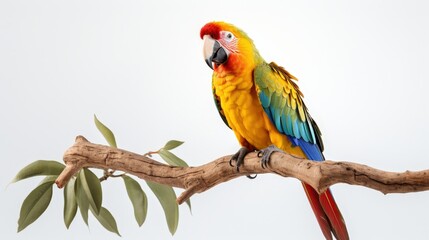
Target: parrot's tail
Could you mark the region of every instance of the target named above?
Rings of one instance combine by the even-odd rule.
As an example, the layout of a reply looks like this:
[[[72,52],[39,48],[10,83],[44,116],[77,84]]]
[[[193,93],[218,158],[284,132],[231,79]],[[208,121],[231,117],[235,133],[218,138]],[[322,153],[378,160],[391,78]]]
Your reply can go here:
[[[318,222],[324,235],[327,240],[332,240],[331,231],[337,240],[349,240],[349,237],[345,223],[338,207],[332,195],[330,190],[328,189],[323,193],[319,195],[309,184],[303,183],[303,186],[312,208],[316,216]]]

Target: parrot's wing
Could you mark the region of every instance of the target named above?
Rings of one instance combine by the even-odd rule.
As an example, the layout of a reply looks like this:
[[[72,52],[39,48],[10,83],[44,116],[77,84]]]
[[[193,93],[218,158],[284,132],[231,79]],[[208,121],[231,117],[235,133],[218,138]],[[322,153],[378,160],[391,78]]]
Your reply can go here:
[[[307,157],[314,160],[323,160],[322,152],[323,150],[323,143],[321,137],[321,133],[316,123],[311,117],[302,99],[303,96],[294,80],[298,80],[283,68],[272,62],[271,64],[264,63],[256,67],[254,71],[254,77],[256,88],[260,102],[269,118],[276,127],[278,131],[288,136],[292,143],[301,147],[306,153]]]
[[[215,89],[213,86],[213,96],[215,104],[220,116],[226,125],[230,128],[231,128],[228,123],[225,115],[223,110],[221,106],[221,103],[219,98],[215,93]]]
[[[319,128],[309,114],[305,105],[301,98],[303,96],[295,82],[292,80],[298,80],[283,68],[278,66],[274,63],[267,64],[265,63],[255,68],[254,75],[256,87],[260,102],[269,118],[276,127],[278,131],[286,135],[294,145],[299,146],[308,158],[317,161],[323,161],[323,145]],[[323,193],[319,194],[308,184],[303,183],[307,195],[317,219],[326,239],[332,239],[331,232],[335,235],[337,239],[349,239],[347,230],[344,221],[329,189]]]

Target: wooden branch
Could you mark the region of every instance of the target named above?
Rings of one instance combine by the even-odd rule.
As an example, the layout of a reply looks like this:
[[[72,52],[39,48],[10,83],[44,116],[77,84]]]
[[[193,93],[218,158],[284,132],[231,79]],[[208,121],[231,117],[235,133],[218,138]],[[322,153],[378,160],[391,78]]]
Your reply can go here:
[[[385,194],[390,193],[403,193],[429,190],[429,170],[413,172],[409,171],[399,173],[382,171],[365,165],[348,162],[336,162],[328,160],[323,162],[317,162],[300,158],[284,153],[273,153],[267,168],[262,168],[260,160],[256,153],[251,153],[246,156],[244,163],[237,173],[236,168],[229,165],[230,156],[225,156],[201,166],[195,167],[179,167],[163,164],[144,156],[124,150],[91,143],[82,136],[77,136],[74,144],[64,154],[64,160],[66,167],[56,180],[57,187],[61,188],[68,182],[71,177],[84,167],[119,170],[136,176],[143,179],[171,186],[186,189],[177,199],[179,204],[183,203],[194,194],[203,192],[216,185],[241,176],[268,173],[274,173],[286,177],[296,178],[309,184],[320,193],[324,191],[329,187],[338,183],[347,183],[353,185],[359,185],[377,190]]]

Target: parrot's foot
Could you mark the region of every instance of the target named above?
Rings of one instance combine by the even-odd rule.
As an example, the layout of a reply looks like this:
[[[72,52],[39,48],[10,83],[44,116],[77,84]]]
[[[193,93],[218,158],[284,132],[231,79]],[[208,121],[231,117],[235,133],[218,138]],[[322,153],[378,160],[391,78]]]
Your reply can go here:
[[[284,151],[278,148],[274,145],[271,145],[259,151],[257,155],[259,157],[261,157],[261,164],[262,168],[264,168],[268,167],[268,163],[270,159],[270,156],[275,152],[284,152]]]
[[[243,164],[245,156],[251,151],[248,148],[244,147],[242,147],[232,156],[229,162],[230,166],[233,167],[235,166],[231,163],[234,161],[236,161],[236,165],[237,172],[239,171],[239,167]]]

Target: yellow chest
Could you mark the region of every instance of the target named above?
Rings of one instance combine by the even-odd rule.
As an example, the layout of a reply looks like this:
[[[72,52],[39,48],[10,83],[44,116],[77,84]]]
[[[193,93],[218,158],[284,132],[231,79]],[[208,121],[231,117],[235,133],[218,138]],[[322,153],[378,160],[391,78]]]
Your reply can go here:
[[[271,124],[266,116],[257,96],[253,81],[250,77],[247,79],[244,77],[237,77],[229,75],[220,77],[216,75],[213,79],[213,86],[215,90],[215,93],[220,100],[222,109],[230,127],[231,127],[241,144],[245,140],[257,149],[262,149],[272,144],[270,137],[269,126]]]
[[[246,142],[250,144],[257,149],[263,149],[273,144],[286,152],[299,156],[305,156],[299,147],[293,147],[287,136],[277,131],[275,126],[271,122],[260,103],[253,80],[250,76],[245,76],[239,77],[228,75],[215,76],[213,78],[213,86],[216,94],[220,101],[221,107],[229,125],[232,129],[241,145],[245,146]]]

